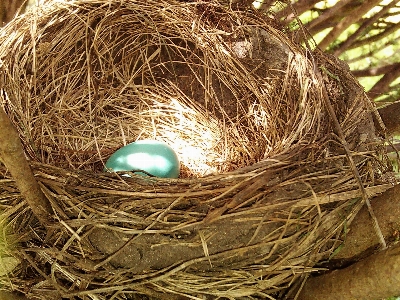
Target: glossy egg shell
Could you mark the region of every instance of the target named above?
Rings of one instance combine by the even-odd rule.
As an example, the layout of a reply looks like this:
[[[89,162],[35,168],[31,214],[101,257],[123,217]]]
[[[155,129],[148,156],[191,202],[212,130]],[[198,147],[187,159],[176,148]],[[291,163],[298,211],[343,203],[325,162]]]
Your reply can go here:
[[[134,171],[143,170],[156,177],[169,178],[179,178],[180,164],[177,156],[174,150],[167,144],[163,142],[152,140],[141,140],[130,144],[129,144],[119,149],[114,153],[110,157],[107,161],[105,167],[105,171]],[[144,172],[137,172],[137,174],[146,175]]]

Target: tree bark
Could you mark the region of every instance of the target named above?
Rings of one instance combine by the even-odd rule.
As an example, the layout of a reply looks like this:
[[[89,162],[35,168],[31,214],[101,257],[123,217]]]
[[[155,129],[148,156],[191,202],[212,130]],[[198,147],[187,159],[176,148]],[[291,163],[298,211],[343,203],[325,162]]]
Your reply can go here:
[[[343,32],[351,25],[355,23],[362,18],[362,16],[381,2],[381,0],[372,0],[370,1],[366,1],[356,9],[352,13],[348,15],[333,28],[318,45],[321,50],[327,49],[329,45],[337,39],[340,35]]]
[[[50,203],[43,193],[39,185],[34,176],[25,156],[18,133],[1,106],[0,109],[0,157],[14,179],[19,190],[34,214],[42,225],[47,226],[51,223],[53,210]]]
[[[370,300],[385,299],[400,294],[400,242],[392,247],[375,254],[344,269],[338,270],[316,277],[312,277],[307,280],[297,300],[313,300],[317,299],[332,300],[339,300],[343,299],[350,300]]]
[[[358,257],[369,250],[376,248],[379,244],[379,238],[374,232],[373,223],[366,206],[364,206],[354,219],[350,226],[349,231],[346,235],[343,247],[333,258],[336,260],[340,260],[353,259]],[[397,230],[400,230],[400,185],[397,185],[371,200],[371,204],[379,224],[381,230],[386,240],[392,239]]]

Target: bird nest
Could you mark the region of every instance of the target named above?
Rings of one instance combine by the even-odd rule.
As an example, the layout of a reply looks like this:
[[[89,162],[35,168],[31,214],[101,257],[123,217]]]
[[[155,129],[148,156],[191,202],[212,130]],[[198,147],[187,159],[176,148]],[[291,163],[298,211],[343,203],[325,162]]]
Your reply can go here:
[[[71,0],[67,1],[48,1],[12,21],[0,31],[0,79],[1,103],[20,135],[27,158],[42,189],[51,203],[54,213],[54,223],[47,229],[38,224],[5,167],[1,167],[0,204],[9,229],[14,233],[16,245],[8,251],[21,262],[3,281],[5,289],[15,289],[34,299],[135,299],[140,296],[172,299],[186,296],[192,299],[210,299],[225,297],[230,299],[281,298],[295,292],[304,277],[318,269],[318,262],[329,258],[340,244],[344,224],[351,219],[363,203],[363,195],[373,195],[388,188],[384,178],[387,167],[383,143],[373,124],[380,120],[373,105],[357,82],[339,60],[315,50],[306,49],[290,41],[288,34],[269,17],[253,11],[235,9],[213,1],[99,0]],[[176,152],[181,162],[180,179],[163,179],[103,172],[105,160],[116,150],[125,144],[141,139],[154,139],[168,143]]]

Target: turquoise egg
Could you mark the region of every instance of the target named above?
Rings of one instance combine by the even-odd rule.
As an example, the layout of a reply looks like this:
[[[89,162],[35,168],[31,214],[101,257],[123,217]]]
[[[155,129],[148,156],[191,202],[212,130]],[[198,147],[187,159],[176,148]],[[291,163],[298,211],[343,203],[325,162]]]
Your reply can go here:
[[[154,140],[141,140],[130,144],[129,144],[119,149],[114,153],[110,157],[107,161],[105,167],[105,171],[131,171],[143,175],[148,175],[145,173],[140,171],[140,170],[144,171],[153,176],[165,178],[178,178],[180,171],[180,164],[177,155],[171,147],[166,143]]]

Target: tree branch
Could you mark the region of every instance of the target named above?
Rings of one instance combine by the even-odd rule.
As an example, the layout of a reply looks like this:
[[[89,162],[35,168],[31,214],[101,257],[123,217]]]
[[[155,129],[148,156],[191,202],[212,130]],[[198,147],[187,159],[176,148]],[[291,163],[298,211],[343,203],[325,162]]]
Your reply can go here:
[[[342,248],[334,257],[335,260],[351,259],[359,256],[369,250],[377,247],[380,241],[377,235],[373,234],[374,230],[373,223],[366,206],[364,206],[354,219],[345,238],[345,241]],[[382,233],[387,240],[393,237],[393,233],[398,229],[400,230],[400,185],[397,185],[371,200],[372,207],[380,226]]]
[[[366,69],[360,70],[356,70],[352,71],[352,74],[357,77],[365,77],[382,75],[392,71],[392,70],[396,68],[400,68],[400,63],[395,63],[393,64]]]
[[[373,99],[389,91],[390,87],[390,84],[400,76],[400,63],[398,63],[392,65],[392,69],[385,74],[367,93],[369,97]]]
[[[354,49],[362,46],[369,45],[381,40],[391,34],[397,31],[400,27],[400,23],[398,24],[393,24],[393,23],[387,26],[387,27],[379,33],[371,36],[367,38],[364,38],[360,40],[356,41],[349,46],[346,50]]]
[[[395,45],[396,41],[391,39],[390,39],[378,46],[374,45],[371,45],[373,49],[369,50],[368,52],[350,59],[346,60],[348,64],[356,62],[369,57],[373,57],[375,54],[384,49],[390,46],[391,46]]]
[[[353,24],[362,18],[362,16],[370,10],[381,2],[381,0],[372,0],[370,1],[366,1],[351,13],[344,18],[332,29],[318,45],[321,50],[325,50],[328,46],[338,38],[342,32],[346,30],[349,26]]]
[[[41,224],[45,226],[50,225],[52,218],[52,208],[50,203],[43,193],[33,174],[31,169],[26,159],[18,133],[1,106],[0,109],[0,156],[4,164],[8,169],[15,181],[15,182],[23,197],[26,201]]]
[[[391,85],[389,93],[394,92],[392,93],[397,93],[393,95],[389,95],[383,98],[381,98],[379,102],[390,103],[400,102],[400,92],[399,94],[400,88],[400,84],[392,86]],[[399,133],[396,134],[399,135]]]
[[[373,23],[383,16],[393,7],[397,4],[398,0],[392,0],[392,2],[387,5],[386,5],[378,12],[372,16],[372,17],[365,20],[364,21],[356,31],[337,47],[333,53],[334,55],[338,56],[345,51],[355,42],[358,37],[362,35],[364,31],[366,31],[369,26],[373,25]]]
[[[394,103],[389,105],[382,108],[379,108],[378,111],[382,119],[383,123],[384,123],[389,134],[393,136],[393,135],[400,134],[400,103]]]
[[[309,278],[306,282],[297,300],[312,300],[316,299],[333,300],[341,299],[364,300],[370,300],[385,299],[392,296],[400,294],[400,242],[392,247],[375,254],[344,269],[338,270],[316,277]]]
[[[316,33],[314,29],[318,25],[322,23],[324,23],[329,19],[333,17],[337,17],[339,15],[343,16],[344,15],[340,13],[340,11],[343,7],[349,3],[354,2],[353,0],[343,0],[338,2],[333,6],[325,10],[320,16],[306,24],[307,29],[309,30],[312,35]],[[326,28],[326,25],[323,26]]]

